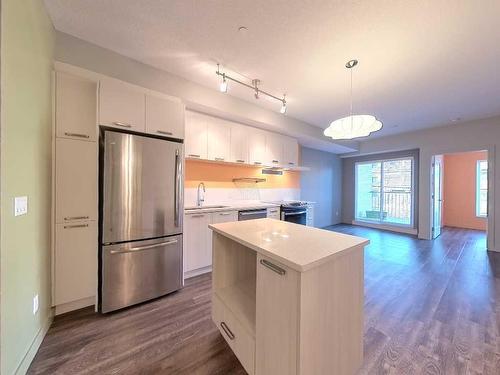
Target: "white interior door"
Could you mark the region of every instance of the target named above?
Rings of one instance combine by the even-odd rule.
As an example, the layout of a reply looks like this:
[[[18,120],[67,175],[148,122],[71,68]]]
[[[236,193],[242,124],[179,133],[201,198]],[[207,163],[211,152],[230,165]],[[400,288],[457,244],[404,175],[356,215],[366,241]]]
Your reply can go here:
[[[437,238],[441,234],[442,222],[442,204],[443,200],[442,193],[443,169],[443,159],[442,155],[437,155],[433,157],[432,180],[432,188],[433,190],[432,195],[433,217],[433,222],[432,237]]]

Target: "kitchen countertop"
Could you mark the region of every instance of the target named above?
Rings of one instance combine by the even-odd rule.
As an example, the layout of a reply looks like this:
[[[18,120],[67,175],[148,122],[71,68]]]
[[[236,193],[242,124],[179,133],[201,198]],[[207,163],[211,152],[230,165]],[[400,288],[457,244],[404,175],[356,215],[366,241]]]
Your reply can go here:
[[[212,230],[237,242],[259,253],[300,272],[304,272],[327,262],[347,251],[367,245],[369,240],[362,238],[334,232],[266,218],[253,220],[213,224],[208,225]]]
[[[211,205],[207,203],[206,208],[186,209],[190,207],[184,207],[184,213],[189,215],[190,214],[202,213],[219,212],[252,209],[261,209],[275,207],[279,207],[279,205],[271,203],[257,202],[234,202],[230,203],[224,203]],[[216,205],[225,207],[209,207]]]

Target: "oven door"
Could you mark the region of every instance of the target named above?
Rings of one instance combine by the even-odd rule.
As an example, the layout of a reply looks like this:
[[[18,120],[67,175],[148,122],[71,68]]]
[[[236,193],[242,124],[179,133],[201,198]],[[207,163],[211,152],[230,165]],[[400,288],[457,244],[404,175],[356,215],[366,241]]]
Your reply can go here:
[[[307,213],[306,209],[302,208],[298,209],[282,209],[281,216],[281,220],[298,224],[306,225],[307,220]]]

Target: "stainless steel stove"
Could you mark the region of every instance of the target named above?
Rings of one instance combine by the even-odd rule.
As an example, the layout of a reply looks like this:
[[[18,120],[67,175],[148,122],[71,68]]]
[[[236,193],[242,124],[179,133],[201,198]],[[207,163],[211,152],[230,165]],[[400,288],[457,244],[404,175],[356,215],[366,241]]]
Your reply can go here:
[[[272,203],[280,205],[280,214],[281,220],[298,224],[306,225],[307,221],[307,203],[300,201],[277,201]]]

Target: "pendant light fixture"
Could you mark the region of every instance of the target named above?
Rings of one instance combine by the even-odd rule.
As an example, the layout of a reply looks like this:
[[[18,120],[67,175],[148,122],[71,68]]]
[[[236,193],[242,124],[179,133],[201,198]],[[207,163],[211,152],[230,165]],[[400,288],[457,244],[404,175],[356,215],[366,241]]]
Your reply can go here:
[[[351,92],[350,105],[350,115],[346,117],[338,119],[332,122],[328,128],[324,130],[324,135],[333,139],[341,140],[344,139],[351,139],[368,136],[373,132],[379,131],[382,127],[382,122],[378,120],[375,116],[369,115],[353,115],[353,68],[358,64],[358,60],[351,60],[346,63],[345,67],[350,70],[350,88]]]

